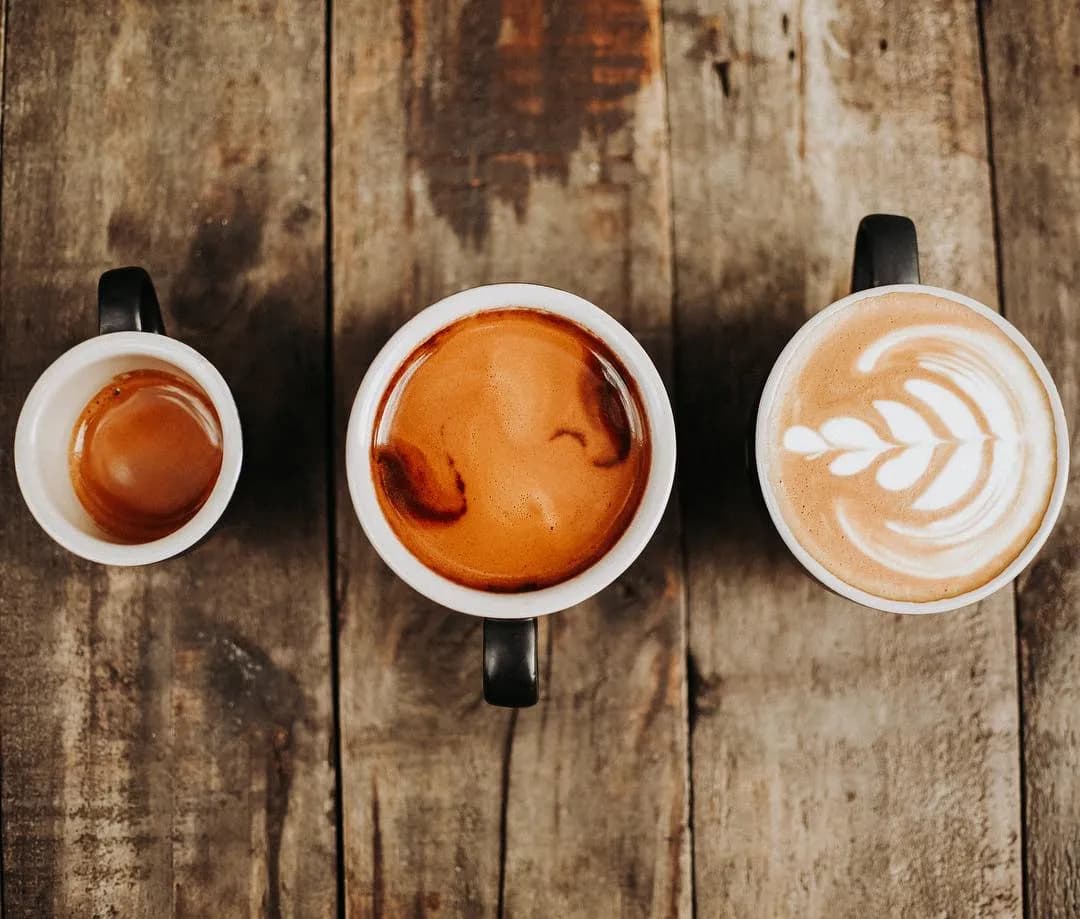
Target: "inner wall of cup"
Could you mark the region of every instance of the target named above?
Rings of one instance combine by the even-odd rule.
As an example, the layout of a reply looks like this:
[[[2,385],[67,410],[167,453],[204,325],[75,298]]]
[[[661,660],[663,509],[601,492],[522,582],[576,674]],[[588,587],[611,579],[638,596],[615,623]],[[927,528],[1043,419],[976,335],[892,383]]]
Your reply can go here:
[[[73,429],[84,407],[109,381],[119,374],[136,370],[164,370],[198,385],[190,376],[169,362],[137,354],[114,355],[77,368],[64,378],[50,381],[50,388],[36,419],[33,443],[34,457],[46,498],[69,523],[87,535],[111,543],[118,542],[98,527],[78,500],[70,478],[69,459]]]

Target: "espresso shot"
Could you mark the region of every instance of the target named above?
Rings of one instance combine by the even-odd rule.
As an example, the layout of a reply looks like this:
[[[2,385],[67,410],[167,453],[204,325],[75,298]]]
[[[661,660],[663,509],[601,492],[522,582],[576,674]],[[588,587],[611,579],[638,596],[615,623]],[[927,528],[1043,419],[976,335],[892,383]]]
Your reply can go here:
[[[118,543],[137,544],[165,537],[187,523],[206,502],[218,478],[223,459],[221,425],[210,399],[195,383],[161,369],[139,369],[117,375],[101,388],[84,407],[72,431],[69,458],[71,484],[81,505],[101,530]]]
[[[388,522],[406,548],[430,569],[460,585],[489,592],[525,592],[561,583],[593,565],[619,540],[638,508],[649,476],[650,436],[639,392],[615,354],[593,334],[567,319],[534,309],[513,307],[474,314],[455,322],[418,346],[398,369],[384,393],[374,422],[371,461],[378,501]]]

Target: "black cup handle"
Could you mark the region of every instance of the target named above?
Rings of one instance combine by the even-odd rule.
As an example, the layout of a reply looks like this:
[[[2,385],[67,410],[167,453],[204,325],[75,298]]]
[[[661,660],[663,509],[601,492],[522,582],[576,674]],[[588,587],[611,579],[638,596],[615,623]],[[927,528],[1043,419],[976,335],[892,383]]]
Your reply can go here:
[[[484,700],[492,705],[517,708],[535,705],[539,697],[537,642],[537,619],[518,620],[485,620],[483,632],[484,660]]]
[[[99,334],[126,331],[139,331],[166,334],[156,293],[149,274],[142,267],[125,267],[107,271],[100,276],[98,290]]]
[[[894,284],[920,283],[917,237],[914,223],[907,217],[884,214],[871,214],[862,219],[857,230],[851,288],[853,293],[870,288]]]

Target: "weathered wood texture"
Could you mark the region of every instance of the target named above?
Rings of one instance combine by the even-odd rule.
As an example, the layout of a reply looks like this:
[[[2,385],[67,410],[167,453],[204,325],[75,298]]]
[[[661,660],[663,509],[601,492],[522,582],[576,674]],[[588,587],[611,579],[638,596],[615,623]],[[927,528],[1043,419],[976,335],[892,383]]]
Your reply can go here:
[[[1080,8],[1063,0],[1040,0],[1026,4],[987,2],[982,5],[996,184],[1003,309],[1042,355],[1058,385],[1075,441],[1080,395],[1077,311],[1080,291]],[[1024,752],[1027,897],[1031,917],[1080,915],[1080,652],[1080,498],[1074,486],[1053,536],[1033,566],[1017,583]]]
[[[678,524],[674,510],[642,559],[598,599],[542,625],[543,698],[539,707],[513,714],[483,706],[480,690],[480,621],[441,610],[403,587],[376,558],[359,530],[340,466],[337,473],[344,801],[347,895],[350,915],[682,916],[690,911],[683,614]],[[667,145],[657,2],[577,0],[552,7],[522,2],[404,0],[391,4],[336,0],[333,29],[333,249],[338,432],[368,361],[395,326],[450,291],[490,281],[527,280],[568,288],[591,299],[630,325],[666,373],[671,367],[671,298]]]
[[[861,215],[876,211],[907,213],[919,227],[924,280],[996,302],[991,202],[975,8],[969,3],[900,4],[813,0],[791,3],[669,0],[665,13],[674,197],[680,432],[688,571],[696,901],[700,916],[847,916],[1016,915],[1020,908],[1016,671],[1012,597],[1005,591],[977,608],[938,617],[893,617],[865,611],[818,588],[789,557],[753,499],[743,466],[743,444],[757,391],[781,347],[806,317],[848,290],[854,230]]]
[[[11,461],[10,450],[1,444],[6,437],[8,429],[5,425],[8,421],[6,390],[3,384],[5,362],[2,355],[4,340],[2,319],[0,322],[0,487],[7,489],[10,484],[10,465]],[[4,887],[4,827],[3,808],[4,730],[3,710],[0,706],[0,917],[6,915]],[[3,205],[2,196],[3,150],[3,101],[5,47],[6,2],[0,5],[0,228],[2,228]],[[2,600],[0,600],[0,641],[3,640]],[[0,491],[0,508],[6,509],[2,491]],[[0,676],[0,693],[4,687]],[[5,479],[4,466],[9,470]],[[4,589],[0,581],[0,595]],[[0,313],[4,305],[0,300]]]
[[[324,25],[308,2],[147,4],[132,2],[50,4],[10,0],[8,14],[0,332],[0,477],[0,634],[0,721],[2,725],[5,904],[6,916],[331,915],[335,908],[332,734],[327,573],[324,244]],[[144,263],[158,283],[170,332],[207,354],[234,388],[244,425],[246,465],[233,503],[217,533],[188,556],[143,570],[108,569],[82,562],[52,544],[27,513],[15,486],[10,451],[15,418],[32,381],[62,350],[96,332],[95,282],[102,269]]]

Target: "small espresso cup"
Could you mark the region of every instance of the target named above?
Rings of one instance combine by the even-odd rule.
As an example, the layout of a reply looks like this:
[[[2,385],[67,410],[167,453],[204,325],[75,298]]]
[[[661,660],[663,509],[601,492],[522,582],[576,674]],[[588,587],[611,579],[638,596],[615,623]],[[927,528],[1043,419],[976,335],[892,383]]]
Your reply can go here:
[[[424,309],[400,328],[377,355],[361,383],[352,408],[347,431],[346,460],[349,490],[362,528],[378,554],[400,578],[425,597],[452,610],[484,618],[483,653],[483,688],[487,703],[517,708],[535,704],[538,698],[537,617],[567,609],[598,593],[622,574],[644,549],[663,515],[672,487],[676,462],[675,431],[670,403],[659,373],[641,345],[621,324],[597,306],[569,292],[533,284],[509,283],[479,287],[454,294]],[[580,326],[610,348],[638,389],[650,435],[650,464],[640,504],[620,538],[601,558],[575,576],[551,586],[517,593],[497,593],[463,586],[433,571],[412,554],[395,533],[380,507],[371,459],[375,420],[385,392],[406,359],[436,333],[457,321],[481,312],[517,308],[544,311]]]
[[[224,512],[238,480],[242,458],[241,426],[233,396],[218,370],[196,350],[166,335],[151,277],[142,268],[129,267],[106,271],[99,281],[99,334],[72,347],[53,362],[35,382],[21,410],[16,429],[14,455],[18,483],[29,510],[46,533],[67,550],[90,561],[108,565],[131,566],[155,563],[187,551],[206,536]],[[217,413],[222,433],[222,465],[207,500],[190,520],[162,538],[135,544],[117,542],[102,530],[81,505],[71,480],[69,461],[72,430],[87,402],[116,375],[136,370],[164,370],[196,384],[208,397]]]
[[[758,406],[753,446],[758,481],[772,522],[795,557],[812,576],[831,591],[867,607],[887,612],[912,614],[947,612],[979,601],[1011,582],[1033,559],[1048,538],[1063,505],[1069,469],[1069,440],[1060,396],[1045,365],[1031,345],[1015,327],[992,309],[962,294],[920,283],[915,225],[906,217],[877,214],[862,219],[856,236],[851,294],[817,312],[793,337],[772,367]],[[904,600],[881,597],[845,582],[802,544],[783,515],[776,487],[769,473],[770,451],[776,453],[770,419],[777,403],[784,374],[804,344],[829,331],[831,325],[863,301],[894,293],[921,293],[956,304],[992,322],[1021,353],[1038,381],[1030,391],[1037,392],[1039,383],[1045,394],[1052,420],[1056,467],[1042,519],[1030,521],[1035,530],[1002,570],[974,588],[936,599]],[[952,375],[938,379],[966,380],[971,393],[975,378],[961,362],[929,356],[919,359],[919,385],[938,374]],[[887,523],[894,532],[902,532],[926,540],[929,532],[943,544],[954,545],[963,538],[963,529],[956,522],[949,533],[934,520],[914,526]],[[964,502],[965,497],[984,494],[983,486],[971,484],[951,498],[944,495],[932,505],[954,522],[960,518],[954,507],[969,514],[977,499]],[[871,347],[856,352],[853,345],[844,346],[866,373],[886,352],[881,342],[896,341],[896,333],[888,332]],[[796,450],[816,462],[836,446],[828,445],[820,432],[798,425],[801,436],[820,440],[821,448],[808,441]],[[977,461],[965,456],[965,472],[959,481],[982,482],[984,454]],[[911,419],[917,412],[896,403],[873,401],[875,412],[880,404]],[[888,443],[878,440],[887,450],[906,451],[908,442]],[[892,488],[924,488],[900,477]],[[850,452],[843,459],[854,459],[859,470],[870,468]],[[947,572],[928,574],[934,580],[947,577]],[[850,529],[844,537],[857,547]],[[832,474],[840,476],[858,474],[849,470]],[[926,464],[916,463],[913,468],[930,469]],[[928,431],[927,421],[914,423]],[[914,392],[908,379],[906,393]],[[958,407],[965,400],[953,397]],[[994,439],[986,433],[981,441]]]

